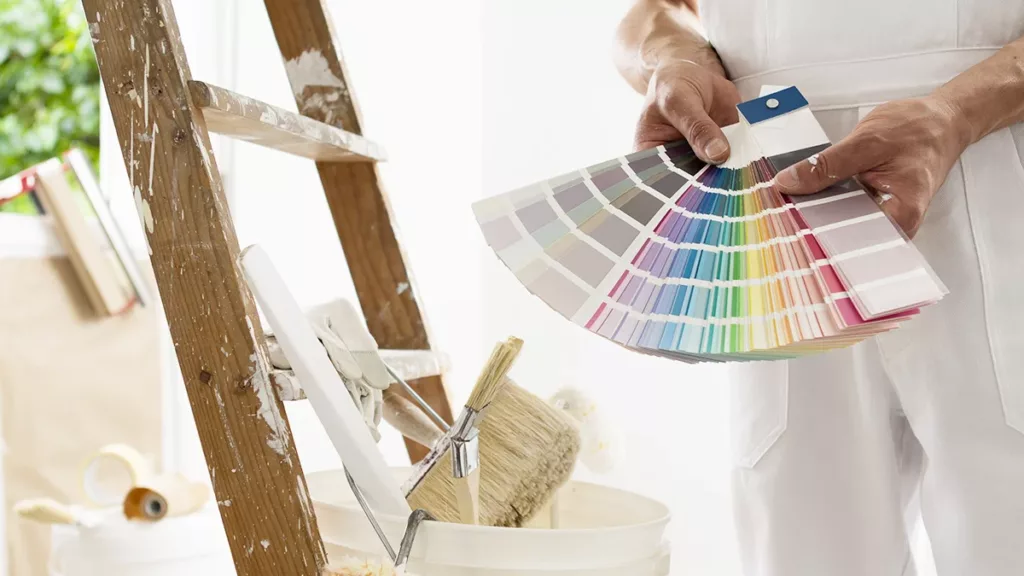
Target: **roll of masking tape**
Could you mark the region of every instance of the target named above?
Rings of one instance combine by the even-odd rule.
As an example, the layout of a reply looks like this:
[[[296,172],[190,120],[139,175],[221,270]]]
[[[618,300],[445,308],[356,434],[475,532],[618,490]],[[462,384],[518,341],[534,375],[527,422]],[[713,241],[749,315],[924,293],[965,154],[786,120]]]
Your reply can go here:
[[[123,499],[123,509],[125,517],[132,520],[156,521],[168,516],[179,516],[191,514],[202,508],[210,498],[210,492],[205,484],[190,481],[179,473],[167,473],[151,476],[132,488]]]
[[[124,444],[111,444],[104,447],[87,460],[83,474],[83,489],[86,497],[92,505],[99,507],[121,506],[128,492],[154,474],[153,464],[132,447]]]

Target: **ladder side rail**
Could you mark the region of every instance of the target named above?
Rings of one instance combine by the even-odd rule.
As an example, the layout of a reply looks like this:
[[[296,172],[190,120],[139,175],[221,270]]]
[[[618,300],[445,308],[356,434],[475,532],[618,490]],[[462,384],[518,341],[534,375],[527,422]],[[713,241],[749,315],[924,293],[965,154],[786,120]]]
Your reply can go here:
[[[317,167],[334,222],[369,330],[382,349],[431,349],[429,330],[395,226],[391,208],[375,164],[317,162]],[[300,114],[356,134],[362,134],[360,115],[324,0],[264,0]],[[412,387],[448,422],[452,422],[452,410],[442,376],[431,376],[411,382]],[[406,438],[406,447],[413,463],[426,455],[427,449]],[[316,69],[315,79],[307,73]]]
[[[203,116],[188,91],[190,74],[170,0],[82,0],[121,149],[150,251],[150,258],[235,565],[239,576],[319,576],[327,561],[283,404],[270,380],[264,337],[253,300],[236,262],[240,250]]]

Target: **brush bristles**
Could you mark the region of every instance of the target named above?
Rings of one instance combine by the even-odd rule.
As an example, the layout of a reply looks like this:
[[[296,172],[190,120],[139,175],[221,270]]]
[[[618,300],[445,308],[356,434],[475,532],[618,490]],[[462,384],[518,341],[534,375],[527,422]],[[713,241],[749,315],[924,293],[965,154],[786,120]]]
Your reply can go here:
[[[499,396],[495,398],[480,426],[480,525],[520,527],[549,502],[558,489],[570,480],[580,449],[580,437],[577,427],[570,417],[508,380]],[[450,454],[446,452],[407,499],[412,507],[425,509],[442,521],[460,522],[451,471]]]
[[[501,391],[505,378],[521,349],[523,342],[519,338],[510,337],[509,339],[496,345],[488,361],[484,367],[465,406],[476,411],[482,411]]]

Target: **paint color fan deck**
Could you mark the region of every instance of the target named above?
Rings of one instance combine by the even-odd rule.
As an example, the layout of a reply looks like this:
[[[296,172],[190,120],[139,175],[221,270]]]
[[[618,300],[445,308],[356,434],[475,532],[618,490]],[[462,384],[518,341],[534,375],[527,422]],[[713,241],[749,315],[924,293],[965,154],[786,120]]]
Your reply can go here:
[[[946,294],[946,289],[920,254],[856,180],[841,181],[816,195],[791,197],[780,194],[771,184],[776,172],[824,150],[830,143],[797,88],[788,88],[739,105],[740,122],[724,129],[733,150],[729,162],[718,166],[704,164],[684,141],[641,151],[477,202],[473,208],[487,242],[511,271],[534,294],[571,321],[633,350],[689,362],[785,359],[846,346],[894,328]]]

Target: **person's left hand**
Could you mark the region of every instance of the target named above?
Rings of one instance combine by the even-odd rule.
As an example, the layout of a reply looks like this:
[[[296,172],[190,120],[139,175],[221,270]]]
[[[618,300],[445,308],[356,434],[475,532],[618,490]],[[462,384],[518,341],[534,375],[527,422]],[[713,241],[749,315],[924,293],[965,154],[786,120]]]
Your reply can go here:
[[[882,207],[911,238],[917,232],[932,198],[967,145],[966,131],[955,107],[935,96],[920,98],[895,101],[881,105],[868,114],[846,138],[817,155],[794,165],[778,174],[776,180],[779,191],[785,194],[808,194],[820,191],[844,179],[855,176],[868,193],[874,193],[882,199]]]

